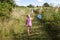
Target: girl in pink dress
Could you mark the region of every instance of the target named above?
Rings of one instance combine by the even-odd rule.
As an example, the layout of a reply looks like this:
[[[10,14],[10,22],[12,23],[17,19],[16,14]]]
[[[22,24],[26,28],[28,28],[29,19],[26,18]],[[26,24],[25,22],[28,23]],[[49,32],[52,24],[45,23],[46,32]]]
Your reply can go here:
[[[27,15],[26,24],[28,31],[28,35],[30,35],[32,23],[32,19],[31,19],[30,15]]]

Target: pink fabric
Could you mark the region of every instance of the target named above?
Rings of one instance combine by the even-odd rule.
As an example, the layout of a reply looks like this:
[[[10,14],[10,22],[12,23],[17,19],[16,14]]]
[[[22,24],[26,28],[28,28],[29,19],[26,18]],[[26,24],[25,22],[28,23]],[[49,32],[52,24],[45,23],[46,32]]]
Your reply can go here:
[[[26,26],[29,27],[33,26],[32,25],[32,21],[31,18],[27,18],[26,22]]]

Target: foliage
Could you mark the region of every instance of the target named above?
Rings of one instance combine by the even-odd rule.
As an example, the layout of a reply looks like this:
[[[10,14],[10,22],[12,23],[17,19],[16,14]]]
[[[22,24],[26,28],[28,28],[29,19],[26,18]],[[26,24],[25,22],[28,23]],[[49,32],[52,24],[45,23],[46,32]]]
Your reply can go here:
[[[43,5],[44,7],[48,7],[51,6],[47,3],[44,3]]]
[[[42,16],[44,17],[40,20],[39,20],[42,25],[45,26],[43,28],[43,30],[44,28],[47,33],[48,36],[49,34],[50,39],[55,40],[60,40],[60,37],[59,39],[60,35],[60,10],[59,12],[60,9],[58,7],[56,12],[56,9],[53,7],[43,7],[43,10],[40,11],[43,11]],[[35,10],[36,15],[38,13],[36,11],[38,10]],[[59,36],[58,36],[58,35],[59,35]]]
[[[0,17],[4,17],[2,16],[9,17],[10,16],[10,12],[12,12],[12,9],[15,5],[13,0],[0,0]]]
[[[57,10],[52,8],[48,7],[50,8],[44,8],[43,19],[41,20],[45,22],[42,23],[45,23],[44,26],[45,27],[48,34],[51,38],[53,40],[59,40],[58,35],[60,35],[59,32],[60,34],[60,12],[57,12],[56,14],[55,10]],[[58,8],[58,10],[59,10],[59,9]],[[46,12],[46,13],[45,14],[45,12]]]
[[[20,14],[22,14],[22,16],[21,15],[19,16],[19,19],[14,19],[13,17],[12,19],[9,19],[9,22],[7,22],[6,21],[3,23],[1,22],[1,20],[0,20],[0,38],[1,40],[30,40],[31,39],[31,40],[60,40],[60,8],[59,7],[57,12],[55,12],[56,9],[55,9],[55,7],[42,7],[42,10],[41,11],[42,11],[42,15],[43,16],[41,20],[38,20],[36,17],[39,12],[40,8],[34,9],[33,11],[34,11],[34,19],[33,19],[32,33],[31,33],[31,36],[28,37],[28,35],[27,35],[27,28],[25,27],[25,20],[26,20],[26,16],[24,16],[26,14],[30,12],[30,8],[23,8],[22,7],[21,8],[19,7],[19,8],[15,8],[15,10],[14,11],[12,11],[12,8],[13,6],[11,6],[12,5],[6,2],[5,4],[3,1],[2,3],[0,2],[1,5],[0,5],[0,17],[9,17],[9,14],[8,13],[11,12],[11,11],[15,13],[13,15],[15,15],[18,16],[20,12]],[[21,12],[21,11],[23,11]],[[19,20],[17,21],[17,20]],[[17,15],[18,14],[18,15]],[[1,19],[1,18],[0,18]],[[3,20],[2,20],[3,21]],[[28,38],[28,39],[27,39]]]
[[[26,7],[33,8],[35,7],[31,4]]]

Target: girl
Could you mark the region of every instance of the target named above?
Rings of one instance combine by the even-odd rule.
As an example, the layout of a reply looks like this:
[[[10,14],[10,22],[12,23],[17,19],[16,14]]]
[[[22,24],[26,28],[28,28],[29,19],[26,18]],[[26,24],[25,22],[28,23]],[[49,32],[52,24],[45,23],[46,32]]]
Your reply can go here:
[[[30,15],[27,15],[26,24],[28,31],[28,37],[30,35],[32,23],[32,19],[31,19]]]

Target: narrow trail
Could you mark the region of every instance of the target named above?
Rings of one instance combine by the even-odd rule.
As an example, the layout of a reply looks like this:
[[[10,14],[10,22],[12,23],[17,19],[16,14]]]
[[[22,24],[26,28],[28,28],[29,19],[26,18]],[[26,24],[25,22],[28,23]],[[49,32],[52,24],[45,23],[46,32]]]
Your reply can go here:
[[[23,30],[23,29],[25,30],[21,33],[20,34],[17,39],[20,40],[18,39],[25,40],[23,39],[28,40],[27,38],[31,39],[29,40],[34,40],[35,39],[36,40],[38,37],[38,40],[47,39],[48,39],[48,36],[45,30],[44,29],[43,24],[42,26],[39,20],[38,20],[35,13],[34,12],[34,17],[33,22],[32,31],[29,37],[28,38],[27,31],[27,30],[24,24],[25,24],[25,21],[26,17],[24,16],[21,17],[21,15],[28,14],[30,9],[28,9],[24,8],[26,9],[21,10],[23,9],[14,9],[13,14],[14,14],[13,17],[16,17],[20,19],[20,25],[21,29],[19,30]]]

